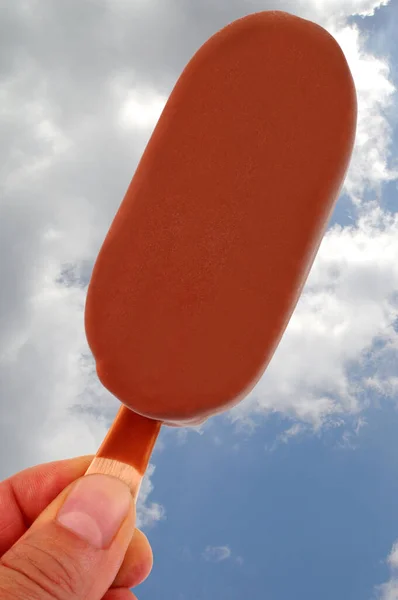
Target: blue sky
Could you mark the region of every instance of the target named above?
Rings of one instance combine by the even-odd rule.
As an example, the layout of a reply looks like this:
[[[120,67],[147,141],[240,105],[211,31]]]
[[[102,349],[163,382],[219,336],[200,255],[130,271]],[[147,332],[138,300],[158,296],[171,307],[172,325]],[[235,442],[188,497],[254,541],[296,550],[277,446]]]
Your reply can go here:
[[[361,431],[355,449],[342,447],[340,434],[333,430],[319,437],[311,435],[296,438],[270,452],[265,449],[266,442],[275,438],[284,425],[277,416],[262,424],[254,434],[244,439],[222,423],[214,423],[214,431],[224,440],[221,446],[214,446],[211,430],[190,440],[183,449],[169,440],[164,455],[155,454],[157,469],[153,480],[158,497],[167,508],[167,519],[148,532],[155,551],[155,574],[139,589],[139,597],[145,599],[167,594],[172,598],[239,598],[248,596],[281,599],[290,597],[358,600],[373,597],[374,585],[385,581],[389,575],[385,560],[398,533],[398,517],[396,508],[398,459],[396,436],[398,417],[394,408],[383,406],[382,410],[368,411],[369,425]],[[204,561],[203,550],[209,544],[213,546],[228,545],[232,555],[219,563]],[[232,450],[238,439],[240,444],[239,450]]]
[[[221,26],[244,14],[260,9],[283,8],[319,22],[335,35],[346,53],[358,89],[359,115],[357,145],[347,181],[301,299],[282,342],[261,382],[239,407],[196,430],[163,430],[140,498],[139,518],[154,548],[154,572],[136,591],[140,600],[210,600],[215,599],[398,600],[398,434],[398,324],[398,203],[397,199],[398,99],[398,0],[308,0],[274,3],[257,0],[226,0],[219,3],[165,0],[130,3],[114,0],[83,4],[78,0],[61,3],[43,0],[31,14],[28,5],[12,2],[0,11],[0,58],[0,89],[0,154],[3,174],[0,178],[0,255],[8,259],[0,261],[0,450],[0,477],[39,462],[96,451],[115,413],[118,403],[98,384],[84,335],[83,316],[87,283],[94,259],[173,83],[196,48]]]

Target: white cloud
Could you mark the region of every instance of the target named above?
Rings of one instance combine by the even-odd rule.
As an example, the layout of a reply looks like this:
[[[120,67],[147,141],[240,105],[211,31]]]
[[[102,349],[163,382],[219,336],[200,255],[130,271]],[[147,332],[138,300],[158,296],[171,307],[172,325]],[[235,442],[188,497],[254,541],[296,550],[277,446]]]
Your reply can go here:
[[[342,47],[354,78],[358,100],[358,121],[355,147],[353,157],[345,184],[345,190],[356,204],[362,202],[365,191],[379,195],[382,184],[397,177],[397,172],[390,167],[392,129],[386,117],[394,102],[396,90],[391,80],[390,71],[387,61],[374,56],[366,51],[364,47],[366,40],[360,32],[357,26],[344,26],[336,29],[334,25],[328,28]]]
[[[288,444],[292,439],[302,435],[306,432],[306,427],[301,423],[295,423],[281,433],[277,435],[275,440],[271,443],[267,443],[265,446],[265,450],[269,452],[273,452],[282,444]]]
[[[213,562],[221,562],[231,558],[232,552],[228,545],[223,546],[207,546],[203,553],[203,557],[206,561]]]
[[[398,578],[393,578],[386,583],[380,586],[379,591],[379,595],[378,600],[398,600]]]
[[[393,546],[391,552],[387,558],[387,562],[390,568],[391,572],[391,576],[389,580],[385,583],[381,585],[376,587],[377,600],[398,600],[398,541]]]
[[[298,423],[295,423],[281,434],[279,436],[279,441],[286,444],[292,438],[297,436],[301,434],[305,431],[305,429],[302,424]]]
[[[393,546],[391,551],[387,559],[387,561],[391,569],[398,569],[398,542],[396,542]]]
[[[148,498],[153,490],[153,485],[151,481],[151,476],[153,475],[155,468],[151,463],[148,468],[142,483],[137,503],[137,524],[141,527],[151,526],[156,522],[164,519],[166,515],[164,507],[158,503],[154,502],[148,502]]]
[[[322,20],[328,20],[341,21],[352,15],[367,16],[372,16],[378,7],[385,6],[389,3],[389,0],[311,0],[308,4],[309,9],[315,13]]]
[[[357,415],[369,402],[374,385],[384,386],[386,392],[395,382],[392,362],[379,359],[397,348],[397,338],[394,323],[398,313],[398,267],[396,259],[398,252],[398,215],[386,215],[377,205],[366,209],[356,225],[342,228],[337,226],[330,230],[325,237],[307,285],[282,341],[267,371],[248,399],[232,411],[231,416],[234,420],[256,414],[278,411],[318,428],[332,421],[337,422],[345,414]]]
[[[114,92],[114,69],[106,64],[98,77],[89,37],[96,38],[97,50],[106,45],[106,29],[98,27],[101,9],[81,11],[81,4],[70,2],[71,14],[64,15],[48,4],[48,12],[31,14],[19,3],[0,10],[2,56],[9,56],[5,63],[0,62],[0,152],[1,166],[0,189],[0,393],[0,449],[7,460],[0,463],[0,478],[34,463],[96,451],[117,409],[117,403],[98,383],[84,334],[83,317],[85,290],[92,263],[110,220],[122,196],[154,119],[159,100],[153,101],[150,115],[141,107],[140,122],[135,117],[135,135],[117,122],[124,106]],[[148,498],[153,488],[150,478],[153,471],[151,466],[142,487],[137,516],[141,524],[148,525],[164,516],[163,508]],[[61,40],[67,41],[74,30],[82,54],[73,54],[76,45],[62,47]],[[86,39],[79,38],[79,27],[84,21]],[[56,39],[42,33],[55,30],[59,32]]]
[[[126,93],[126,89],[122,88],[122,95],[126,96],[121,103],[120,119],[122,127],[141,128],[148,131],[153,128],[158,120],[166,102],[166,98],[157,95],[153,91],[149,92],[139,90]]]

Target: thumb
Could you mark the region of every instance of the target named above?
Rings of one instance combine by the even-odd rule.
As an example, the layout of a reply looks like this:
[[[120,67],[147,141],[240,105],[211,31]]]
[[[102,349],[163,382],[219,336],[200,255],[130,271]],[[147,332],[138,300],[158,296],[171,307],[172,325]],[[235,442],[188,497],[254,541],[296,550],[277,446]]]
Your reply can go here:
[[[93,474],[82,478],[64,490],[40,516],[26,533],[0,560],[0,598],[19,600],[81,600],[100,600],[110,587],[121,565],[134,531],[135,521],[135,507],[128,486],[112,476]]]

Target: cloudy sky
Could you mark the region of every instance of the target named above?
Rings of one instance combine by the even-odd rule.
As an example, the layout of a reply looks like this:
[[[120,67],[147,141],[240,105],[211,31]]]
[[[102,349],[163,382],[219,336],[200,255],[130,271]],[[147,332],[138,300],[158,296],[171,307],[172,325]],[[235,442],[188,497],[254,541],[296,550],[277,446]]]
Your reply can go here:
[[[137,591],[141,600],[198,600],[255,598],[323,600],[398,600],[398,373],[397,362],[398,340],[398,96],[398,0],[302,0],[298,2],[242,0],[2,0],[0,10],[0,478],[39,462],[96,451],[117,409],[117,403],[97,382],[84,334],[83,315],[86,290],[93,262],[171,88],[191,55],[212,33],[236,18],[261,9],[284,9],[323,24],[341,43],[353,72],[360,101],[357,145],[348,178],[303,295],[282,342],[268,370],[249,398],[231,413],[213,420],[199,430],[163,431],[141,495],[140,516],[155,549],[155,567],[150,579]]]

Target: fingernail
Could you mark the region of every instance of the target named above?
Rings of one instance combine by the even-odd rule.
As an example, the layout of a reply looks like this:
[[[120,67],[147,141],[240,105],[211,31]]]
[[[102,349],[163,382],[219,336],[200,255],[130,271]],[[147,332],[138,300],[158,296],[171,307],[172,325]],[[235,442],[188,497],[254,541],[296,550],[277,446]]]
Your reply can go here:
[[[79,480],[68,496],[57,516],[57,520],[59,524],[71,531],[94,547],[103,549],[109,546],[127,515],[132,501],[130,491],[126,484],[114,477],[98,474],[86,476]]]

